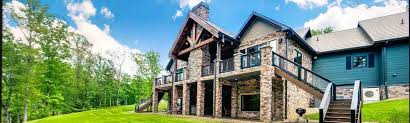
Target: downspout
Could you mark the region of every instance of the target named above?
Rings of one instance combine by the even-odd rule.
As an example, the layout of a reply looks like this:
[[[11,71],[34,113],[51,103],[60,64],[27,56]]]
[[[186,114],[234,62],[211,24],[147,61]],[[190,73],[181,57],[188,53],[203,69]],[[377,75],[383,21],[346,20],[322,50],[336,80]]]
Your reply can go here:
[[[216,59],[214,61],[214,71],[213,69],[214,73],[213,86],[213,119],[215,116],[215,109],[216,109],[215,105],[216,101],[215,102],[216,96],[216,86],[217,82],[216,84],[217,74],[216,76],[217,72],[217,65],[220,66],[218,65],[220,58],[220,41],[217,41],[216,57]],[[224,41],[224,36],[222,33],[221,39],[223,43]]]
[[[383,46],[382,51],[382,75],[383,79],[382,79],[384,87],[385,92],[384,90],[384,92],[386,97],[385,99],[388,99],[388,88],[386,82],[387,84],[387,75],[386,77],[387,71],[386,73],[387,68],[386,64],[387,60],[387,51],[386,47],[387,43]]]
[[[287,119],[287,115],[288,111],[287,112],[288,106],[288,100],[287,95],[288,97],[287,90],[287,80],[285,80],[285,119]],[[285,50],[286,54],[285,52],[285,57],[288,58],[288,42],[287,35],[285,35]],[[285,69],[287,69],[287,65],[285,65]]]

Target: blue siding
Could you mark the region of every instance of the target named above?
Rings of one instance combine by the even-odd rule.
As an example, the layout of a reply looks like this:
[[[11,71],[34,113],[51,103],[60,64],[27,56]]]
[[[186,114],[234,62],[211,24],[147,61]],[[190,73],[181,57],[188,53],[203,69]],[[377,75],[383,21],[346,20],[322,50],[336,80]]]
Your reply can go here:
[[[362,80],[364,86],[379,86],[381,81],[381,54],[380,52],[359,50],[357,51],[343,52],[320,55],[317,58],[313,63],[313,71],[327,78],[337,84],[353,83],[355,79],[356,80]],[[370,53],[374,54],[374,67],[370,68],[367,67],[363,68],[352,68],[349,70],[346,69],[346,56],[360,56],[367,56],[367,60]]]
[[[402,43],[398,44],[395,44],[386,46],[386,80],[386,84],[390,85],[391,84],[399,84],[408,83],[409,81],[409,44],[407,43]],[[394,77],[393,74],[394,74],[398,75]]]

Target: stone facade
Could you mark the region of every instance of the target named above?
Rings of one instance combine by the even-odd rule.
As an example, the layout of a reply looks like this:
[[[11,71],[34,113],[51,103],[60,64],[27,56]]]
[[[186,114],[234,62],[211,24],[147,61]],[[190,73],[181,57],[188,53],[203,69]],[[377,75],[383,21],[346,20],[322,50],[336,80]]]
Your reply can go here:
[[[395,85],[389,86],[387,87],[388,91],[388,98],[408,98],[409,96],[409,84],[403,84],[401,85]]]
[[[215,108],[214,114],[215,112],[215,117],[222,117],[222,90],[223,92],[222,87],[223,86],[221,81],[218,79],[216,79],[215,92],[215,105],[214,110]]]
[[[209,10],[206,5],[205,5],[201,3],[202,4],[199,4],[196,8],[192,8],[195,10],[192,10],[192,12],[200,17],[205,20],[208,20],[209,16]]]
[[[205,83],[200,81],[198,81],[197,84],[197,101],[196,108],[197,106],[196,115],[199,116],[203,116],[204,114],[205,95]]]
[[[298,115],[296,112],[296,109],[299,108],[303,108],[307,110],[306,114],[310,114],[311,113],[309,109],[309,103],[312,98],[312,95],[311,95],[295,85],[291,82],[287,81],[287,121],[293,122],[291,121],[296,121],[299,116]]]
[[[187,83],[183,83],[183,89],[182,87],[183,93],[182,98],[183,96],[182,107],[182,114],[186,115],[189,114],[190,110],[189,108],[190,106],[190,85]]]
[[[284,98],[284,81],[280,78],[273,78],[272,81],[272,87],[273,97],[272,114],[273,120],[278,121],[280,121],[284,119],[285,110],[283,109],[285,108],[284,103],[285,103]]]
[[[265,121],[263,122],[268,122],[272,120],[272,78],[274,75],[274,70],[272,65],[272,48],[270,47],[265,47],[261,49],[261,59],[262,57],[261,64],[260,84],[260,120]]]
[[[259,119],[260,117],[260,112],[258,111],[241,111],[241,95],[254,94],[259,94],[260,90],[260,83],[258,79],[249,79],[251,80],[239,81],[237,82],[235,87],[237,88],[231,90],[237,90],[237,91],[232,93],[232,96],[234,96],[232,100],[236,100],[236,105],[234,101],[232,101],[232,109],[236,108],[235,110],[232,110],[232,114],[239,118],[254,119]]]

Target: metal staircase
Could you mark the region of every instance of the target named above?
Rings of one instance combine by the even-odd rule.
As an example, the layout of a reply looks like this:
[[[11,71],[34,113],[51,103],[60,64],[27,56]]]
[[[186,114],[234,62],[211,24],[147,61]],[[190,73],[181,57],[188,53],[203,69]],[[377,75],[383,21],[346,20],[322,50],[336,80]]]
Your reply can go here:
[[[305,91],[315,96],[315,97],[322,98],[327,85],[327,84],[331,83],[331,81],[310,70],[306,68],[305,68],[299,64],[292,61],[274,52],[271,53],[273,54],[272,61],[273,61],[272,65],[275,66],[275,73],[284,78]]]
[[[362,92],[362,88],[360,80],[355,81],[354,84],[349,84],[337,85],[333,83],[329,80],[310,70],[272,51],[272,65],[275,66],[275,73],[284,78],[305,91],[321,99],[322,99],[319,109],[320,123],[330,123],[349,122],[354,123],[361,122]],[[339,86],[353,86],[353,93],[351,99],[336,99],[336,88]]]

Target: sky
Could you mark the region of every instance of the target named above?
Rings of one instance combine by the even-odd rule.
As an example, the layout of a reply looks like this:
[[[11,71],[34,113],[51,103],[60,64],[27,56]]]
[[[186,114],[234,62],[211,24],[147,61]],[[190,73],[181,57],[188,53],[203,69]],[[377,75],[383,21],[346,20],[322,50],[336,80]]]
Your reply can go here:
[[[136,67],[132,60],[128,54],[133,53],[143,53],[149,51],[155,51],[160,53],[160,63],[164,68],[167,63],[169,58],[168,53],[190,9],[201,1],[203,1],[209,5],[209,20],[233,35],[237,34],[242,26],[253,11],[260,13],[270,18],[289,26],[295,30],[307,27],[314,29],[319,29],[330,26],[335,28],[335,31],[353,28],[357,26],[358,21],[397,13],[406,11],[407,1],[395,0],[92,0],[41,0],[41,3],[49,7],[48,11],[67,23],[71,29],[85,36],[93,45],[92,49],[93,53],[99,53],[108,58],[121,61],[115,56],[123,56],[124,64],[124,72],[131,74],[135,73]],[[24,7],[24,2],[13,0],[2,0],[6,3],[3,9],[10,9]],[[10,21],[4,18],[3,22],[10,27],[13,34],[18,37],[22,35],[22,30],[12,24],[6,24]]]

